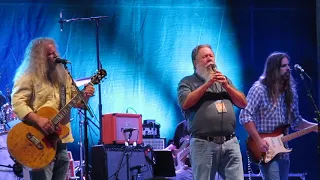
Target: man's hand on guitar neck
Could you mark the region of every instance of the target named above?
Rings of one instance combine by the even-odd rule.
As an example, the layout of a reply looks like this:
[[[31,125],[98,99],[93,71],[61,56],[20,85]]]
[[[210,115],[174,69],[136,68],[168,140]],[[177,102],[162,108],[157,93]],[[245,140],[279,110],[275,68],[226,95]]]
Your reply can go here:
[[[34,123],[47,135],[55,132],[54,126],[53,125],[49,119],[48,118],[44,118],[39,116],[35,113],[34,112],[30,112],[24,119],[30,121]]]

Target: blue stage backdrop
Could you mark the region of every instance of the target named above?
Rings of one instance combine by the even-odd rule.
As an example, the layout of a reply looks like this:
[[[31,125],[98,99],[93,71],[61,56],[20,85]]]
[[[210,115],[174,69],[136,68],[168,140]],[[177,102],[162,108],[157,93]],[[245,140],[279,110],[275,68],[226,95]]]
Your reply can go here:
[[[113,113],[135,113],[142,114],[142,119],[155,119],[157,123],[161,124],[161,137],[172,138],[176,124],[184,119],[178,106],[176,91],[179,80],[185,76],[193,73],[193,67],[191,61],[191,52],[194,47],[200,44],[211,44],[216,56],[218,69],[232,80],[236,87],[246,94],[251,85],[262,73],[265,60],[269,53],[276,50],[288,52],[292,58],[292,65],[299,62],[317,83],[317,75],[316,60],[315,2],[284,1],[286,2],[269,1],[262,3],[257,1],[197,0],[199,1],[185,0],[170,1],[166,0],[154,2],[146,0],[127,1],[123,0],[115,1],[108,1],[98,0],[90,2],[84,1],[58,1],[48,0],[39,2],[31,1],[0,1],[1,25],[0,58],[0,88],[5,94],[7,86],[10,90],[13,84],[12,78],[23,57],[25,48],[31,39],[38,37],[51,37],[56,40],[61,57],[70,60],[72,64],[69,69],[75,79],[89,77],[93,75],[97,69],[96,46],[96,26],[95,21],[75,21],[63,24],[63,31],[60,32],[59,15],[62,11],[63,19],[80,18],[100,16],[110,16],[99,21],[100,59],[102,66],[108,73],[107,78],[101,84],[102,114]],[[308,149],[311,153],[303,153],[305,157],[294,156],[293,161],[297,160],[304,161],[305,167],[291,165],[296,172],[316,172],[316,168],[309,164],[316,153],[315,136],[311,135],[306,138],[301,138],[308,142]],[[89,103],[96,117],[91,118],[89,133],[90,146],[98,143],[100,131],[92,123],[99,125],[98,118],[98,88],[96,93]],[[72,128],[76,140],[68,147],[73,151],[75,159],[79,159],[79,124],[80,118],[77,111],[73,110]],[[301,112],[308,120],[315,116],[300,81],[299,92],[302,107]],[[237,133],[240,139],[241,148],[246,162],[245,141],[247,134],[241,126],[237,123]],[[296,154],[308,151],[294,144]],[[313,88],[318,88],[317,84],[313,82]]]

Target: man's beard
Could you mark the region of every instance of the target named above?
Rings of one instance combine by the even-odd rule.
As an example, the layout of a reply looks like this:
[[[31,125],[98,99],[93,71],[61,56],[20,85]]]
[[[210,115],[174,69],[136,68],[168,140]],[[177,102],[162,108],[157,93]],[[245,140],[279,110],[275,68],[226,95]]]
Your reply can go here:
[[[281,76],[282,81],[281,86],[282,84],[282,88],[283,90],[287,89],[290,84],[290,80],[291,76],[290,71],[287,71],[286,73]]]
[[[286,71],[288,72],[284,73],[281,77],[283,81],[286,81],[290,80],[290,75],[291,75],[290,71]]]
[[[197,73],[203,78],[207,81],[210,80],[210,75],[212,71],[212,69],[207,67],[198,67],[197,69]]]
[[[64,85],[66,81],[66,75],[67,75],[65,70],[61,64],[56,64],[53,66],[51,66],[49,72],[48,71],[49,79],[50,79],[52,84],[59,85]]]

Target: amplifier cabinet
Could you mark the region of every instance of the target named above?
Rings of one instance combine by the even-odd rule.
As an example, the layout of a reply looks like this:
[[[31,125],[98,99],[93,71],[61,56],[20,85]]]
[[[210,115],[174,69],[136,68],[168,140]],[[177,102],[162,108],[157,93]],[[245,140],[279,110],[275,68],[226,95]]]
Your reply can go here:
[[[144,145],[148,145],[148,144],[152,146],[154,150],[155,149],[164,149],[166,145],[166,138],[143,138],[143,143]]]
[[[127,180],[127,167],[125,151],[124,152],[125,146],[119,147],[114,147],[111,145],[98,145],[92,147],[92,170],[91,174],[92,180]],[[135,167],[141,166],[140,178],[142,176],[144,180],[153,178],[153,171],[152,162],[146,157],[150,158],[150,154],[147,153],[144,148],[140,147],[136,147],[132,149],[131,148],[126,151],[129,156],[129,169],[131,169],[130,174],[130,179],[137,176],[138,171]],[[116,174],[119,176],[116,179]]]
[[[115,113],[110,114],[104,114],[102,118],[102,140],[103,144],[124,144],[126,140],[127,140],[130,133],[128,132],[124,132],[128,129],[133,129],[131,138],[130,139],[130,143],[131,145],[134,141],[138,144],[142,144],[142,115],[140,114]]]

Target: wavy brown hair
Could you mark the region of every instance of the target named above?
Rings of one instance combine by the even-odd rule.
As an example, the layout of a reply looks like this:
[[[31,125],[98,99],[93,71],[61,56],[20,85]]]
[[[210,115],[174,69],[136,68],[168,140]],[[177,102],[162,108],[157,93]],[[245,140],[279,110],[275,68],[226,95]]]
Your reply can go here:
[[[29,75],[42,81],[43,82],[51,83],[57,85],[62,84],[60,83],[65,83],[65,79],[66,75],[65,71],[62,65],[61,64],[57,64],[53,69],[49,66],[47,54],[47,48],[49,44],[53,44],[57,48],[56,44],[53,39],[49,38],[35,38],[37,39],[32,40],[27,47],[24,56],[24,58],[21,64],[18,68],[15,75],[14,80],[15,81],[17,81],[21,76],[25,75]]]
[[[291,112],[294,95],[296,91],[295,81],[291,75],[291,73],[289,78],[284,78],[280,73],[280,71],[282,59],[286,57],[289,61],[289,57],[286,53],[280,52],[272,52],[268,57],[265,64],[264,71],[262,75],[259,80],[263,84],[267,87],[268,98],[269,97],[273,103],[276,103],[278,99],[282,93],[285,93],[285,102],[287,110],[287,114],[290,119],[291,116]]]

